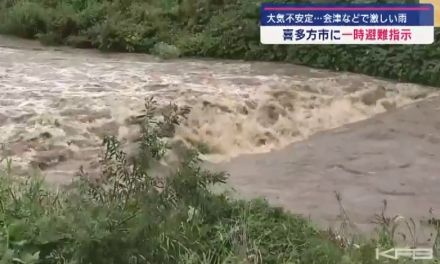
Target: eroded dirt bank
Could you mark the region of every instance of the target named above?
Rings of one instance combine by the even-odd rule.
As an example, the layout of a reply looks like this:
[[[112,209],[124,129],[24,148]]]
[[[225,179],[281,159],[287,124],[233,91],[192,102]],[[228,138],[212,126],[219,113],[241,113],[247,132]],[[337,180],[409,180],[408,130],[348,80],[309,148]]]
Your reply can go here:
[[[413,218],[418,226],[415,231],[418,242],[423,244],[433,242],[431,234],[432,230],[426,224],[432,216],[437,219],[440,215],[440,153],[440,96],[413,104],[403,108],[358,123],[347,125],[337,129],[316,134],[307,140],[292,145],[284,149],[264,154],[241,156],[227,163],[218,164],[216,168],[227,169],[230,173],[230,180],[240,193],[248,197],[265,196],[271,201],[295,212],[303,214],[322,224],[338,228],[341,222],[340,211],[335,192],[341,195],[343,205],[356,229],[369,230],[373,228],[376,213],[380,215],[383,208],[383,200],[387,200],[386,215],[390,217],[400,215],[408,219]],[[403,221],[401,232],[406,233],[408,240],[413,241]]]
[[[136,126],[127,121],[142,110],[145,96],[154,96],[162,104],[174,103],[193,107],[189,118],[177,132],[176,139],[207,147],[209,154],[203,157],[210,161],[222,161],[248,153],[262,153],[282,148],[293,142],[304,140],[315,133],[369,118],[376,115],[434,95],[433,90],[416,85],[390,82],[355,74],[337,73],[284,64],[197,60],[179,60],[163,62],[145,55],[127,54],[102,54],[95,51],[85,51],[62,48],[58,49],[41,47],[33,42],[25,42],[1,37],[0,44],[0,140],[3,144],[2,155],[11,157],[15,165],[23,168],[31,166],[40,168],[51,182],[67,182],[81,165],[94,167],[89,160],[95,160],[104,135],[113,134],[125,142],[136,140]]]

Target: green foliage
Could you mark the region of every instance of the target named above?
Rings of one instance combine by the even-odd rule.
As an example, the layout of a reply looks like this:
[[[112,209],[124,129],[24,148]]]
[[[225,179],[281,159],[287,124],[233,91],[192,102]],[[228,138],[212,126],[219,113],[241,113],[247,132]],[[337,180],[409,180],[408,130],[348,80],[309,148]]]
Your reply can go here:
[[[15,34],[18,36],[26,38],[33,38],[39,33],[45,33],[47,27],[46,12],[42,6],[36,3],[30,2],[24,1],[26,2],[19,1],[13,5],[8,8],[1,9],[2,13],[1,17],[2,19],[0,25],[0,32],[11,34]]]
[[[180,55],[180,51],[176,46],[167,44],[163,42],[160,42],[155,44],[151,51],[151,53],[160,57],[166,59],[178,58]]]

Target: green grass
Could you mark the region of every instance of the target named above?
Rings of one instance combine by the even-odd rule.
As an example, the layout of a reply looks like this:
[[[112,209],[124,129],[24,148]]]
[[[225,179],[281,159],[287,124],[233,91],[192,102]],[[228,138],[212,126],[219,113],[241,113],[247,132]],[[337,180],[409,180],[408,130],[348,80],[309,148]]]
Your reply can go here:
[[[326,45],[319,46],[295,45],[261,45],[259,39],[259,4],[268,0],[120,0],[5,0],[0,3],[0,33],[11,34],[27,38],[36,38],[45,44],[60,45],[60,44],[88,48],[92,47],[108,51],[118,51],[152,53],[165,58],[174,58],[182,56],[190,56],[254,60],[281,61],[341,71],[348,71],[435,86],[440,87],[440,31],[436,31],[435,43],[431,45]],[[370,1],[353,0],[344,2],[380,2],[374,0]],[[295,0],[294,2],[304,3],[308,0]],[[276,0],[273,2],[291,2],[282,0]],[[382,2],[399,2],[394,0],[381,1]]]
[[[176,173],[166,177],[154,178],[150,176],[150,170],[168,150],[166,139],[158,136],[174,130],[185,114],[176,108],[163,119],[155,118],[154,100],[148,102],[142,125],[141,151],[134,160],[129,162],[119,143],[113,136],[104,139],[105,153],[102,163],[102,179],[98,182],[80,176],[72,185],[57,191],[45,185],[44,181],[37,177],[21,178],[14,177],[10,160],[5,158],[0,175],[0,263],[72,263],[83,264],[182,263],[276,263],[333,264],[356,263],[392,263],[375,261],[374,250],[376,246],[386,248],[392,246],[392,240],[388,239],[366,241],[358,247],[354,247],[353,243],[338,239],[334,233],[320,230],[307,220],[270,205],[264,200],[239,200],[221,192],[211,192],[212,187],[225,184],[226,178],[224,173],[213,173],[201,169],[196,150],[188,149]],[[384,238],[390,238],[390,233],[382,232]]]

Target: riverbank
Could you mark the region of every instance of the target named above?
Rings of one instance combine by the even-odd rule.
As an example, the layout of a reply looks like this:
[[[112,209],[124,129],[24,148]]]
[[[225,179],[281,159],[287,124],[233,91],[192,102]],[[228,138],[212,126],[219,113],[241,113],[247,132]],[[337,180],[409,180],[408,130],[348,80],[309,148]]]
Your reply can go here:
[[[171,1],[116,1],[77,0],[73,1],[44,1],[22,0],[11,2],[3,2],[0,6],[0,33],[10,34],[26,38],[38,39],[43,43],[53,45],[69,45],[82,48],[95,48],[108,51],[117,51],[149,53],[168,58],[186,56],[288,62],[319,68],[359,73],[440,87],[440,31],[436,32],[435,43],[431,45],[359,46],[321,46],[261,45],[259,39],[259,0],[245,0],[223,1],[219,0],[201,1],[193,0]]]
[[[405,225],[398,231],[406,234],[407,238],[415,236],[420,245],[431,245],[436,232],[428,223],[433,219],[440,219],[440,202],[437,191],[440,187],[438,175],[440,167],[437,161],[440,157],[440,138],[437,134],[440,130],[440,97],[433,97],[362,121],[318,133],[303,141],[291,145],[285,148],[267,153],[240,156],[229,162],[213,165],[214,169],[227,170],[230,176],[229,181],[239,193],[248,198],[265,197],[272,203],[307,217],[324,227],[339,229],[345,220],[350,222],[349,230],[367,233],[372,232],[381,216],[386,200],[385,215],[391,218],[400,215],[404,221],[414,220],[414,235],[409,233]],[[339,210],[341,202],[345,211]],[[339,202],[336,193],[342,198]]]

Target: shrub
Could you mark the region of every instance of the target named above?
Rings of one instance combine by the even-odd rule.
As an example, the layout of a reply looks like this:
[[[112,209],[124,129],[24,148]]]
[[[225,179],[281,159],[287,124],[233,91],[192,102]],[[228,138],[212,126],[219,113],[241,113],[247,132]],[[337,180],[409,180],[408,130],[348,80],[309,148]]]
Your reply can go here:
[[[88,35],[92,39],[93,45],[97,47],[102,50],[114,51],[123,50],[130,52],[134,52],[136,44],[140,39],[140,36],[132,26],[132,25],[123,20],[120,20],[116,18],[112,18],[92,27],[87,33]]]
[[[76,35],[79,30],[78,20],[78,16],[74,9],[71,5],[64,3],[60,3],[57,7],[53,12],[49,12],[50,23],[48,23],[47,30],[50,32],[59,36],[60,40],[62,40],[72,35]]]
[[[73,47],[78,48],[92,48],[93,46],[92,42],[90,40],[87,36],[83,36],[82,35],[78,36],[69,36],[65,41],[66,44]]]
[[[176,46],[167,44],[168,43],[160,42],[155,44],[151,51],[151,53],[160,57],[160,58],[167,59],[177,58],[180,56],[180,52],[178,48]]]
[[[58,45],[62,43],[63,39],[57,33],[53,32],[50,32],[46,33],[40,33],[36,34],[37,39],[44,45]]]
[[[2,33],[13,34],[25,38],[34,38],[37,33],[46,33],[47,24],[46,15],[45,11],[41,5],[31,2],[23,1],[19,1],[9,8],[4,8],[2,11],[2,20],[0,26],[0,30]]]
[[[80,29],[84,30],[102,22],[106,18],[107,14],[108,5],[104,2],[90,1],[88,1],[84,8],[76,8],[76,9],[81,11],[76,11],[78,14],[78,25]]]

